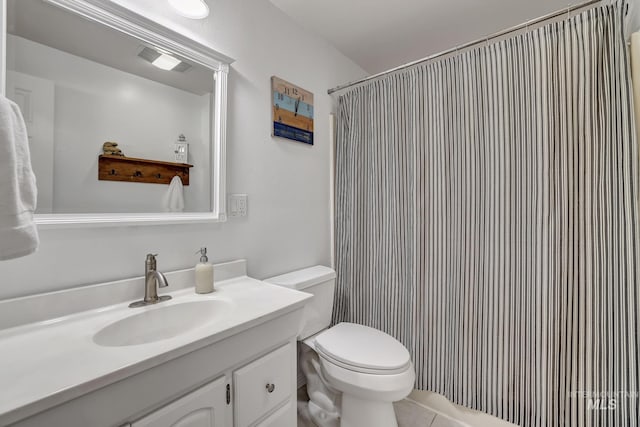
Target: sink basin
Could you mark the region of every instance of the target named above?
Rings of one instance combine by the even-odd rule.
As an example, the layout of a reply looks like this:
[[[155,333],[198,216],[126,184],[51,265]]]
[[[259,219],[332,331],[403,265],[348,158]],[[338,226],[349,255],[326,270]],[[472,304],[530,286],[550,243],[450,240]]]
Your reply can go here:
[[[110,324],[99,331],[94,335],[93,340],[98,345],[110,347],[137,345],[154,342],[174,337],[197,328],[205,326],[220,318],[230,310],[231,306],[229,302],[222,300],[206,300],[202,301],[190,301],[166,305],[159,305],[147,308],[143,311]]]

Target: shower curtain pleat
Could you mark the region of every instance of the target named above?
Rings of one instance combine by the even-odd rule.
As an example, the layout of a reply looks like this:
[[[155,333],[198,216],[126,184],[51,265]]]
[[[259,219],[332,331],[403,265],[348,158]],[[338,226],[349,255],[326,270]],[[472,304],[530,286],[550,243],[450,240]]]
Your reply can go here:
[[[410,349],[417,372],[416,387],[443,394],[453,402],[494,415],[521,426],[638,426],[639,357],[638,290],[638,153],[633,119],[629,61],[623,33],[625,3],[621,0],[489,45],[391,74],[350,90],[338,99],[336,138],[336,267],[338,274],[334,322],[349,321],[373,326],[393,335]]]

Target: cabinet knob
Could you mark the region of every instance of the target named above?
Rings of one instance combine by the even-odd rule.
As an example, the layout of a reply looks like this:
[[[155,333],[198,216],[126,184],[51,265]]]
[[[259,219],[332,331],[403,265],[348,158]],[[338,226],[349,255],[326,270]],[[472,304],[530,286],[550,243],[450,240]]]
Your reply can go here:
[[[266,389],[268,393],[272,393],[275,389],[275,384],[266,384]]]

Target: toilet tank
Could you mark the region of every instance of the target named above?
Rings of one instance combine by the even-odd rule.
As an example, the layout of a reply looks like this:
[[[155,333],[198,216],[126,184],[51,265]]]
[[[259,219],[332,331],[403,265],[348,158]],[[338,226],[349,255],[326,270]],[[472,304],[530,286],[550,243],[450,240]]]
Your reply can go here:
[[[336,274],[334,270],[328,267],[320,265],[303,269],[266,279],[265,282],[312,294],[315,297],[305,306],[302,325],[298,336],[298,340],[302,340],[330,326],[333,305]]]

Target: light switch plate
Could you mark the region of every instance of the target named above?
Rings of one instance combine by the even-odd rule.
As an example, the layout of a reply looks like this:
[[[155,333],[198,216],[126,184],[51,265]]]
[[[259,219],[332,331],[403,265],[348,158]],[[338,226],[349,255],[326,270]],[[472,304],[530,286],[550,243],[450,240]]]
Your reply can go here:
[[[228,202],[228,211],[230,217],[242,217],[247,216],[248,210],[248,198],[247,194],[230,194]]]

